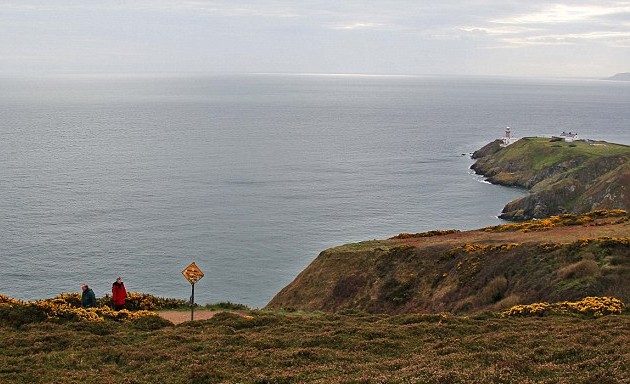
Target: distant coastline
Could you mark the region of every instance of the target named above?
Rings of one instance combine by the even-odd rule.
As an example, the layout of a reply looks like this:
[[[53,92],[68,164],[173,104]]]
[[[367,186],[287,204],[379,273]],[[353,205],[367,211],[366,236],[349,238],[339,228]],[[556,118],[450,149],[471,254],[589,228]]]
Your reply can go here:
[[[604,78],[604,80],[624,81],[630,81],[630,72],[626,72],[622,73],[618,73],[610,77]]]

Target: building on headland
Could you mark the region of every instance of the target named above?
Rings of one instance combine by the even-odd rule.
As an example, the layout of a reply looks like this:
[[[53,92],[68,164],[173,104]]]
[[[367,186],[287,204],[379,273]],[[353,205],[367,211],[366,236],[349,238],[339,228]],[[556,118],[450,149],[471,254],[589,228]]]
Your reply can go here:
[[[505,147],[519,140],[513,137],[512,136],[511,127],[506,127],[504,134],[504,137],[500,140],[502,140],[501,146]]]
[[[559,136],[552,136],[552,139],[561,140],[565,141],[566,142],[571,142],[579,140],[578,134],[573,132],[567,132],[563,131]]]

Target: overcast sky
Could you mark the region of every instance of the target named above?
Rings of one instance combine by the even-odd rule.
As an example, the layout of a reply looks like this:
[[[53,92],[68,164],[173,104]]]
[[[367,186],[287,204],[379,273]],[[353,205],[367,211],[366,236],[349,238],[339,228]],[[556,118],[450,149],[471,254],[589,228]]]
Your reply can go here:
[[[237,72],[405,74],[463,74],[482,75],[599,77],[630,71],[630,1],[465,0],[314,1],[172,0],[101,0],[97,1],[43,0],[0,0],[0,75],[72,73],[198,73]]]

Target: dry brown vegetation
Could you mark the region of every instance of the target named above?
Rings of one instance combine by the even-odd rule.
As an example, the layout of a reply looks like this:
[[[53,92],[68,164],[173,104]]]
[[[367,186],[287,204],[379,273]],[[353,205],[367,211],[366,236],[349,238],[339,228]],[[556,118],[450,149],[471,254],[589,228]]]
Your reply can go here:
[[[579,316],[500,318],[489,316],[464,317],[441,314],[374,315],[349,312],[337,314],[260,312],[254,311],[245,316],[225,313],[204,321],[186,322],[176,327],[162,322],[155,324],[135,320],[123,323],[111,321],[91,322],[37,322],[14,327],[0,321],[0,382],[7,383],[325,383],[579,383],[625,383],[629,375],[630,344],[628,338],[630,319],[628,315],[605,316],[597,319]]]
[[[326,250],[288,286],[269,303],[268,309],[288,309],[337,311],[347,309],[358,309],[374,313],[432,313],[445,311],[459,313],[467,313],[505,308],[512,305],[548,301],[578,300],[587,296],[614,296],[626,301],[630,300],[630,224],[626,211],[600,211],[582,215],[565,215],[541,220],[431,236],[401,236],[387,240],[351,244]]]

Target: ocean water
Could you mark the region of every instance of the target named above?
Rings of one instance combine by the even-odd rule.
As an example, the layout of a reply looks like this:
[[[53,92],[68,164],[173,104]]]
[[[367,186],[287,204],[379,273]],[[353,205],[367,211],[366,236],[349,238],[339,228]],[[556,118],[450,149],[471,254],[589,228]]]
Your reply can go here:
[[[505,203],[526,193],[521,190],[490,185],[469,171],[471,152],[500,136],[507,125],[517,137],[573,131],[584,137],[630,144],[630,83],[594,80],[430,77],[279,75],[217,76],[74,76],[0,80],[0,294],[31,300],[78,290],[82,282],[88,282],[98,296],[108,293],[116,276],[122,276],[129,290],[188,299],[191,287],[180,272],[194,260],[206,275],[195,287],[196,302],[232,301],[261,308],[324,249],[341,244],[436,229],[470,229],[502,223],[497,217]]]

